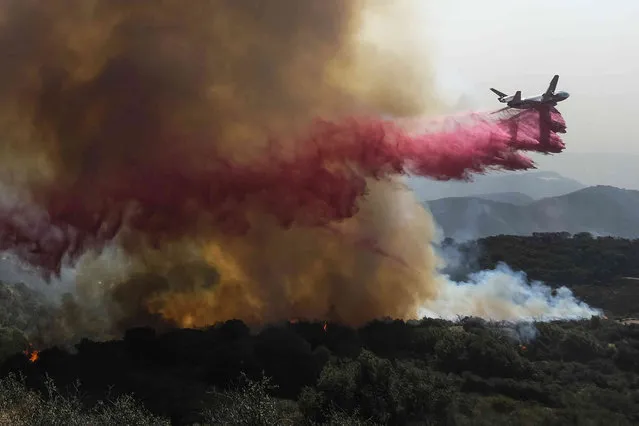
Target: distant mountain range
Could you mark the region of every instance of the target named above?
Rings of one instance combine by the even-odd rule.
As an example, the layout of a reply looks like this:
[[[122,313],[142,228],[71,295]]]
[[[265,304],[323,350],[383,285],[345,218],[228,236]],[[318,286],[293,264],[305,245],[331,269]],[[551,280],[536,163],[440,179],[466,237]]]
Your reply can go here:
[[[518,192],[503,192],[505,193],[500,193],[482,194],[475,196],[481,199],[504,203],[519,205],[524,205],[532,203],[535,199],[528,195]]]
[[[450,197],[424,202],[430,209],[437,223],[442,229],[445,236],[460,240],[475,239],[498,234],[519,235],[529,235],[535,232],[568,232],[572,233],[589,232],[594,235],[639,238],[639,191],[599,185],[580,189],[561,195],[537,199],[528,193],[512,192],[501,192],[459,197]],[[579,185],[578,182],[559,177],[557,191],[562,192],[571,185]]]
[[[567,151],[558,155],[548,156],[532,154],[540,170],[558,172],[562,175],[576,180],[588,186],[599,185],[605,185],[614,186],[619,188],[639,190],[639,154],[630,153],[590,152],[570,152],[570,146]]]
[[[426,201],[449,197],[460,197],[479,196],[484,199],[492,197],[507,197],[493,200],[500,201],[512,202],[518,198],[522,199],[514,204],[518,204],[529,197],[533,200],[567,194],[587,187],[576,180],[564,177],[558,173],[550,171],[532,171],[534,172],[502,173],[496,173],[476,176],[471,182],[448,181],[442,182],[424,179],[410,178],[407,182],[421,201]]]

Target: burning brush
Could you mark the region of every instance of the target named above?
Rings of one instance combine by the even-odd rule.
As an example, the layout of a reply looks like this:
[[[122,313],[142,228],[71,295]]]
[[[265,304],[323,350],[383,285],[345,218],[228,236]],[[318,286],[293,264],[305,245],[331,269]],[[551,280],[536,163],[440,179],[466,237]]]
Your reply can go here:
[[[28,358],[31,363],[35,363],[39,358],[39,351],[33,348],[32,344],[29,344],[27,348],[23,351],[24,355]]]

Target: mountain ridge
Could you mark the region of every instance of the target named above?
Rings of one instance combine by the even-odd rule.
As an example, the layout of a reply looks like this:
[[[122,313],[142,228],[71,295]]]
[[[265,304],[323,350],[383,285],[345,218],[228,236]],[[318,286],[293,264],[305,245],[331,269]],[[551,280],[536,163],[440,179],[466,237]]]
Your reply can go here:
[[[519,193],[534,200],[567,194],[588,186],[574,179],[568,178],[554,171],[537,171],[519,172],[504,174],[498,172],[475,176],[470,182],[448,181],[436,181],[419,178],[409,178],[407,183],[413,190],[420,201],[429,201],[448,197],[489,196],[496,194],[510,194]]]
[[[495,235],[530,235],[535,232],[567,232],[572,233],[589,232],[594,235],[630,238],[639,238],[639,191],[619,188],[608,185],[596,185],[577,190],[563,195],[539,199],[527,204],[518,204],[484,198],[480,196],[458,197],[447,197],[425,202],[443,232],[444,236],[462,240],[476,239]]]

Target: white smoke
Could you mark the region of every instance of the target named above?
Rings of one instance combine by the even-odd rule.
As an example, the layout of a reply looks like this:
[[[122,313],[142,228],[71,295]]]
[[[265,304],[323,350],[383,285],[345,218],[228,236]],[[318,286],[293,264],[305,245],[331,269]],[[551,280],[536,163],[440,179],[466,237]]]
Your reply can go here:
[[[531,342],[538,336],[538,331],[534,324],[535,323],[523,322],[517,323],[508,323],[502,324],[498,327],[501,331],[503,333],[509,337],[514,341],[521,344],[526,344]]]
[[[602,315],[602,311],[591,307],[585,303],[576,299],[570,289],[562,287],[555,290],[539,281],[528,282],[525,272],[516,272],[504,264],[500,264],[493,270],[488,270],[471,274],[467,282],[454,282],[446,275],[440,275],[440,292],[436,299],[427,302],[421,307],[420,317],[432,317],[453,320],[466,316],[477,317],[492,321],[533,322],[559,320],[576,320]]]

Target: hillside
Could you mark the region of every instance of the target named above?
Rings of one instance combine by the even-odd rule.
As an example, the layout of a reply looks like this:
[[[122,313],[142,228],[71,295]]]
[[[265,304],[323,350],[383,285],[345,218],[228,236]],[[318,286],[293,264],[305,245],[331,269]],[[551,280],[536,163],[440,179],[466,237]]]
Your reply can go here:
[[[21,331],[30,327],[22,317],[38,308],[39,301],[26,286],[0,285],[0,305],[6,313],[0,317],[0,373],[0,424],[151,425],[237,424],[242,425],[397,425],[418,424],[441,425],[630,425],[639,423],[639,394],[636,377],[639,372],[639,325],[624,325],[611,317],[616,314],[633,314],[639,301],[637,281],[622,278],[639,274],[639,241],[558,233],[527,237],[499,236],[461,245],[449,240],[444,243],[462,252],[468,271],[493,267],[501,260],[553,285],[568,284],[578,294],[589,293],[595,306],[606,308],[611,319],[593,318],[589,320],[528,324],[487,323],[470,317],[455,323],[433,319],[406,322],[381,319],[356,329],[333,323],[295,321],[266,325],[254,331],[237,319],[202,329],[175,329],[163,334],[148,328],[129,329],[120,341],[95,342],[83,339],[71,353],[56,347],[22,354],[27,342]],[[51,314],[42,309],[34,315],[44,320]],[[21,372],[24,382],[15,378]]]
[[[583,184],[575,180],[567,178],[558,173],[549,171],[534,171],[505,174],[501,173],[496,173],[474,176],[472,182],[446,181],[442,182],[418,178],[408,178],[408,184],[414,191],[419,199],[423,201],[433,200],[448,197],[476,197],[485,198],[491,194],[520,193],[535,200],[543,198],[563,195],[584,188]]]
[[[491,324],[471,318],[458,323],[430,320],[407,323],[400,321],[376,321],[356,330],[336,324],[304,323],[271,325],[254,334],[240,321],[231,321],[201,330],[178,330],[158,335],[150,329],[131,329],[123,340],[100,343],[84,340],[73,354],[56,349],[43,350],[32,364],[22,353],[11,357],[2,365],[0,374],[22,373],[29,387],[50,391],[54,398],[38,398],[20,382],[10,377],[0,381],[0,401],[3,405],[4,424],[147,425],[344,425],[457,425],[461,426],[534,425],[631,425],[639,422],[639,392],[635,389],[639,355],[637,327],[597,318],[585,321],[545,323],[533,325]],[[153,419],[125,394],[132,394],[144,403],[144,408],[166,420]],[[525,339],[532,327],[534,340]]]
[[[475,196],[478,198],[493,201],[513,204],[518,205],[524,205],[529,204],[535,201],[535,199],[527,195],[520,192],[502,192],[504,193],[499,193],[479,194]]]
[[[572,233],[589,232],[595,235],[639,238],[639,191],[621,189],[608,186],[593,186],[560,196],[541,199],[527,204],[494,201],[478,197],[450,197],[426,202],[437,223],[442,229],[445,236],[460,240],[476,239],[494,235],[529,235],[535,232],[567,232]]]

